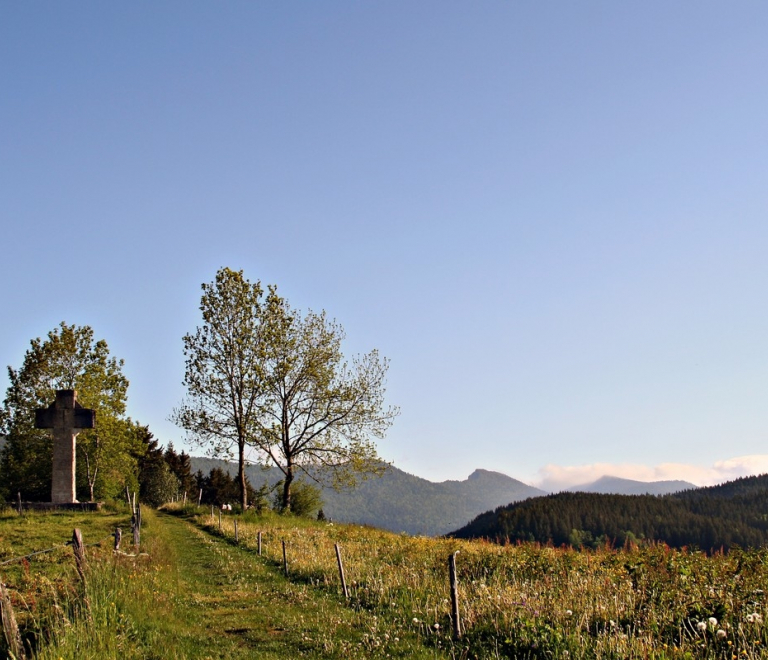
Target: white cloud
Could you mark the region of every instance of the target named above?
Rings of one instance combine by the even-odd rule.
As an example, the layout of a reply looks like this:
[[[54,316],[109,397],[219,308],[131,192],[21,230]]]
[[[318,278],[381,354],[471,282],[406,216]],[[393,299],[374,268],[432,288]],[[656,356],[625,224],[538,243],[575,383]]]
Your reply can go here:
[[[664,463],[654,466],[626,463],[619,464],[605,463],[598,463],[576,466],[563,466],[549,464],[540,469],[533,481],[536,486],[545,490],[554,492],[574,486],[590,483],[606,475],[647,482],[666,480],[684,480],[700,486],[713,485],[745,476],[768,473],[768,455],[758,455],[741,456],[719,461],[710,467],[678,463]]]

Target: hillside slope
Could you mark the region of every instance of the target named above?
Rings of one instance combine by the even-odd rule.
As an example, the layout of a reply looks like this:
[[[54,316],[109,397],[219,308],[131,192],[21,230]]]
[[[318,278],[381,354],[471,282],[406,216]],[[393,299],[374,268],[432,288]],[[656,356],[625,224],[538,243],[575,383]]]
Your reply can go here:
[[[441,535],[466,523],[481,512],[501,505],[544,494],[544,492],[500,473],[477,469],[466,480],[458,481],[431,482],[391,466],[382,477],[368,479],[352,490],[336,491],[331,488],[322,488],[323,509],[326,516],[334,520],[371,525],[392,531],[426,535]],[[265,481],[273,485],[283,476],[275,467],[267,470],[257,466],[247,466],[247,476],[252,485],[257,488]],[[206,475],[215,466],[235,475],[236,465],[211,458],[191,457],[193,473],[200,470]]]
[[[480,515],[469,524],[451,533],[458,538],[487,538],[499,541],[535,541],[547,543],[595,546],[609,540],[621,546],[626,540],[643,539],[663,541],[674,547],[694,545],[707,550],[737,546],[759,546],[768,542],[768,475],[741,479],[714,487],[697,489],[666,496],[636,495],[632,496],[589,493],[561,493],[504,506]]]

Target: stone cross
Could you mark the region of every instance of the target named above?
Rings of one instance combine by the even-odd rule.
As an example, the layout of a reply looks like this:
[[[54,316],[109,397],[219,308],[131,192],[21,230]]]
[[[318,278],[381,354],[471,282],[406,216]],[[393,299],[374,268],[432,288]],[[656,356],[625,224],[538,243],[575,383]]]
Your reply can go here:
[[[75,439],[81,430],[95,427],[95,411],[83,408],[77,401],[77,394],[75,390],[57,390],[55,402],[46,408],[36,410],[35,427],[41,429],[53,429],[53,465],[51,502],[56,503],[76,503],[75,478],[76,459],[75,454]]]

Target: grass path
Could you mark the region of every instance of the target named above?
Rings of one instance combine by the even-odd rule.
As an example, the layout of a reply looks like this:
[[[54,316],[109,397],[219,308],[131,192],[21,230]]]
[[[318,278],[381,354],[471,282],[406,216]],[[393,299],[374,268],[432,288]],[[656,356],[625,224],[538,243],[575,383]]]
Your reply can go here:
[[[365,611],[355,611],[335,596],[306,584],[294,583],[284,577],[277,567],[257,557],[253,552],[236,546],[227,540],[210,535],[182,519],[159,513],[153,522],[154,532],[171,555],[167,557],[169,567],[174,568],[177,585],[173,602],[159,604],[162,610],[152,615],[160,618],[168,634],[163,634],[170,648],[159,657],[207,658],[350,658],[389,657],[444,658],[445,653],[380,632],[378,618]]]

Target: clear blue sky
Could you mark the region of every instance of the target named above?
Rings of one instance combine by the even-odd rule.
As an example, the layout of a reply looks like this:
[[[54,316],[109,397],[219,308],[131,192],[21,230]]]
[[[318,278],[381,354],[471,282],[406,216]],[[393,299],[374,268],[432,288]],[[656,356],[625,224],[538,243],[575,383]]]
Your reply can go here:
[[[184,395],[182,337],[199,323],[199,287],[225,265],[278,288],[296,308],[327,309],[347,330],[347,353],[378,349],[391,360],[388,399],[403,411],[379,451],[402,469],[431,479],[462,478],[479,466],[536,482],[577,481],[604,471],[645,478],[680,477],[701,481],[768,468],[768,9],[764,2],[294,2],[0,2],[0,365],[20,365],[31,338],[44,335],[61,321],[90,325],[127,364],[130,415],[148,425],[161,441],[179,443],[182,434],[166,418]]]

